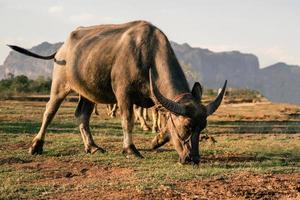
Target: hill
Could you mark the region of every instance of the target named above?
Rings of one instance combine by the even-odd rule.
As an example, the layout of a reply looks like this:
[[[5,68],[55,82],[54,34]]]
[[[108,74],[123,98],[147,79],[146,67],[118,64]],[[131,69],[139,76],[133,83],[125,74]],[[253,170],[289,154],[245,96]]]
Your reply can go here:
[[[251,54],[242,53],[238,51],[222,52],[214,52],[207,49],[198,48],[194,48],[185,43],[181,45],[171,41],[171,44],[179,61],[182,65],[189,81],[192,85],[196,81],[200,81],[205,88],[217,88],[221,86],[226,78],[229,82],[229,87],[234,88],[242,88],[256,90],[260,92],[266,97],[272,101],[279,102],[300,103],[300,90],[298,86],[300,85],[300,67],[295,65],[290,65],[283,63],[278,63],[268,67],[261,69],[259,65],[259,60],[255,55]],[[24,74],[30,78],[34,79],[40,76],[51,77],[53,61],[49,61],[41,60],[22,55],[16,52],[11,51],[2,66],[0,66],[0,78],[4,78],[9,73],[16,75]],[[49,55],[58,49],[63,43],[52,44],[44,42],[30,49],[32,51],[44,55]]]
[[[295,65],[288,65],[284,63],[278,63],[265,68],[260,70],[259,76],[260,78],[260,86],[258,89],[266,96],[272,101],[281,102],[296,103],[300,104],[300,67]]]
[[[3,79],[5,74],[5,71],[3,65],[0,65],[0,79]]]
[[[243,88],[255,90],[260,92],[271,101],[275,102],[300,103],[300,67],[296,65],[290,65],[283,63],[278,63],[261,69],[259,65],[259,60],[255,55],[242,53],[237,51],[215,53],[207,49],[197,48],[192,48],[187,43],[180,45],[172,41],[172,45],[177,56],[187,74],[188,79],[193,81],[198,79],[205,86],[209,88],[216,88],[220,87],[224,80],[228,80],[230,88]],[[189,73],[194,76],[189,77]]]
[[[191,68],[198,76],[196,79],[201,81],[206,87],[211,88],[215,88],[220,87],[224,80],[229,80],[230,87],[239,88],[256,88],[257,78],[257,74],[259,70],[259,64],[258,59],[255,55],[251,54],[244,54],[237,51],[216,53],[209,50],[208,49],[194,48],[191,47],[187,44],[180,45],[176,43],[172,42],[173,48],[179,60],[183,65]]]

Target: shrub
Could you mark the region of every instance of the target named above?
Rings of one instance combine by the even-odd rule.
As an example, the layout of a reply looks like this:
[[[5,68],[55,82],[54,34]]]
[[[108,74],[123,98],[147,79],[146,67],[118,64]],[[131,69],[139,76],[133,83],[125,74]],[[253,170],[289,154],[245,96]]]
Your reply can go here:
[[[27,77],[27,76],[23,75],[15,76],[11,75],[6,79],[0,80],[0,98],[7,98],[11,96],[17,95],[28,94],[44,94],[49,93],[51,86],[51,79],[44,78],[43,76],[38,77],[36,80],[32,80]]]

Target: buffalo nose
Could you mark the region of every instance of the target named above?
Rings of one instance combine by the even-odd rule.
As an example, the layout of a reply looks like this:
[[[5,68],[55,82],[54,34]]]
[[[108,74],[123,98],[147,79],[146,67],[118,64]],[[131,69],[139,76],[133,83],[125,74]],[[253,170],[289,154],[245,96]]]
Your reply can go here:
[[[192,159],[193,164],[198,165],[200,163],[200,159]]]
[[[186,156],[182,158],[179,158],[179,162],[182,164],[188,164],[192,162],[192,159],[188,156]]]
[[[198,155],[190,155],[189,157],[191,158],[191,162],[196,165],[198,165],[200,162],[200,156]]]

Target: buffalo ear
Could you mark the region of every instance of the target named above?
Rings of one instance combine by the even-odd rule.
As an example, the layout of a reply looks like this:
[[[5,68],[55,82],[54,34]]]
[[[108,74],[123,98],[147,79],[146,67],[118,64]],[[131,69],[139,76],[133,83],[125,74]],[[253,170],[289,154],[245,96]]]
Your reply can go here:
[[[195,83],[192,89],[192,92],[191,92],[194,98],[199,102],[201,101],[202,93],[202,88],[199,82],[195,82]]]

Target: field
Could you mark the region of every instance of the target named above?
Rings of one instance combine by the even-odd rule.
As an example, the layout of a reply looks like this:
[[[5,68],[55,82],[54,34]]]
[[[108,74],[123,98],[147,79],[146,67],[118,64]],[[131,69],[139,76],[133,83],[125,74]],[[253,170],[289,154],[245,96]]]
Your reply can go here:
[[[105,114],[104,107],[99,106],[100,116],[93,115],[91,121],[92,133],[97,144],[106,149],[108,153],[85,154],[83,145],[74,116],[76,103],[65,102],[56,116],[47,133],[44,148],[44,154],[39,156],[32,156],[28,154],[28,149],[34,136],[38,131],[46,102],[18,101],[0,101],[0,199],[159,199],[300,199],[300,107],[286,104],[273,104],[268,102],[231,104],[225,104],[220,107],[216,114],[210,117],[208,125],[204,132],[216,139],[217,143],[207,140],[201,141],[200,145],[201,153],[201,162],[198,166],[182,165],[177,162],[178,156],[170,143],[155,151],[150,150],[150,143],[155,134],[143,131],[137,124],[134,130],[134,142],[146,159],[127,159],[121,154],[122,148],[122,132],[119,118],[111,119]]]

